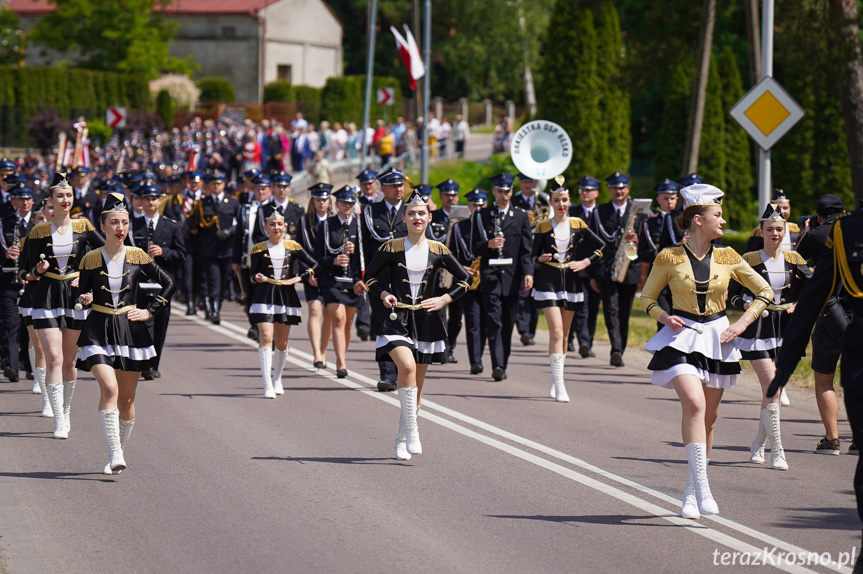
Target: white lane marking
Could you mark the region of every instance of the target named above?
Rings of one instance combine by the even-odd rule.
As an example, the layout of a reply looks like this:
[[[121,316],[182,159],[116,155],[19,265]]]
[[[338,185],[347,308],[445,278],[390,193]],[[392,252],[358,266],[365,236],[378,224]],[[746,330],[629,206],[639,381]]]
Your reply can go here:
[[[740,552],[763,555],[764,550],[698,523],[680,517],[659,506],[612,486],[457,424],[449,420],[430,413],[424,409],[432,409],[501,437],[551,456],[676,506],[681,506],[681,501],[658,491],[564,453],[509,432],[425,399],[419,416],[453,431],[546,469],[629,504],[648,513]],[[316,369],[308,364],[314,357],[308,353],[288,347],[290,352],[300,357],[303,361],[288,356],[287,360],[299,367],[352,389],[368,391],[368,395],[400,408],[399,400],[351,380],[337,378],[332,372]],[[721,525],[791,554],[800,555],[810,554],[807,550],[731,520],[716,516],[705,516]],[[245,329],[223,320],[221,326],[216,326],[197,317],[186,316],[178,311],[172,310],[173,314],[201,325],[251,347],[257,347],[257,343],[247,338]],[[809,573],[814,571],[795,564],[789,564],[776,559],[772,566],[787,572]],[[839,565],[835,560],[825,567],[844,573],[851,573],[851,568]],[[376,381],[361,374],[354,373],[349,376],[375,386]]]

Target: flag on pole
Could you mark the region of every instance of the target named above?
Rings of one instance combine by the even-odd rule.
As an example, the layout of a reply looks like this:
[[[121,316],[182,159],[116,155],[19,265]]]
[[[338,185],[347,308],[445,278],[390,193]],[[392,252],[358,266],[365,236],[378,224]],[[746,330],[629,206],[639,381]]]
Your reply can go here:
[[[417,84],[417,80],[424,76],[426,71],[418,48],[416,42],[407,25],[404,25],[405,37],[402,36],[395,28],[391,26],[391,30],[395,37],[398,51],[401,59],[403,63],[409,72],[411,90],[416,90]]]

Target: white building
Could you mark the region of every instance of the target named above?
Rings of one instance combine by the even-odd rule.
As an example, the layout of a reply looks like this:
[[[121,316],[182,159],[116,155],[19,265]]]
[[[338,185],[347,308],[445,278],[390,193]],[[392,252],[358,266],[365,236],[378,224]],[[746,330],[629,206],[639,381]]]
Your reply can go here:
[[[297,85],[301,84],[322,87],[329,76],[342,76],[342,24],[324,0],[172,0],[165,13],[181,23],[170,54],[181,58],[193,55],[200,66],[198,77],[213,76],[224,77],[232,83],[238,102],[260,102],[264,85],[280,78]],[[31,29],[40,16],[56,8],[46,0],[8,0],[8,7],[18,14],[25,29]],[[26,61],[31,64],[48,64],[51,58],[40,57],[37,50],[31,50]]]

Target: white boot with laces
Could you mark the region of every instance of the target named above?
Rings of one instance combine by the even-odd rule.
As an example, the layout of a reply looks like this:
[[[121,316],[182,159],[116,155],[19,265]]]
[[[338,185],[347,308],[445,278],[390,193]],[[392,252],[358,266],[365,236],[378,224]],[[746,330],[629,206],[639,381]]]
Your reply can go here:
[[[569,398],[565,388],[564,377],[564,367],[566,356],[565,354],[552,354],[552,363],[556,400],[558,402],[569,402]]]
[[[768,437],[765,425],[765,416],[767,409],[761,409],[757,434],[751,446],[750,457],[750,462],[754,464],[763,464],[765,461],[764,455],[766,442]]]
[[[690,443],[685,446],[689,468],[693,471],[696,498],[700,514],[705,515],[713,515],[719,513],[718,507],[711,493],[707,477],[707,468],[706,443]]]
[[[264,386],[264,398],[275,399],[276,395],[271,377],[273,352],[272,348],[268,347],[262,347],[258,349],[259,355],[259,364]]]
[[[789,468],[782,445],[780,427],[780,406],[774,403],[770,403],[761,413],[762,424],[767,430],[771,444],[771,461],[773,469],[778,470],[788,470]]]

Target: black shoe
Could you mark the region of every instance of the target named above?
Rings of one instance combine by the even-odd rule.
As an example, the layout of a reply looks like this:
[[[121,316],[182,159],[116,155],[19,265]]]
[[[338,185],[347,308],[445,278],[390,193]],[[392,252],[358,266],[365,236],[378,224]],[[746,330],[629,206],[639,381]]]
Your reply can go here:
[[[337,369],[336,376],[340,379],[346,378],[348,376],[348,372],[347,369]]]
[[[389,381],[380,380],[377,384],[377,388],[379,392],[392,392],[396,390],[397,386],[396,384]]]
[[[536,344],[534,339],[534,335],[529,335],[528,347],[529,346],[533,346]]]
[[[520,336],[520,340],[524,347],[525,346],[529,346],[531,343],[531,339],[530,335],[525,333]]]
[[[859,452],[856,446],[855,442],[852,441],[848,449],[848,454],[855,454],[859,455]]]
[[[28,380],[34,380],[34,376],[32,371],[26,371],[25,374],[25,378]]]
[[[215,314],[214,314],[210,317],[210,321],[215,325],[220,325],[220,317],[218,313]]]
[[[195,305],[193,303],[189,303],[187,306],[186,316],[191,316],[196,315],[197,310],[196,309]]]
[[[581,357],[584,358],[595,357],[595,355],[590,347],[586,345],[580,345],[578,351]]]
[[[568,352],[574,352],[575,350],[574,342],[571,339],[569,342],[568,340],[567,351]]]
[[[3,367],[3,375],[11,382],[18,382],[19,378],[18,371],[13,369],[9,367]]]
[[[500,367],[495,367],[492,373],[493,380],[496,382],[502,381],[505,377],[506,375],[504,370]]]
[[[483,366],[480,364],[472,364],[470,370],[470,374],[474,375],[481,374],[483,371]]]
[[[624,367],[624,362],[623,362],[621,353],[615,352],[611,354],[610,365],[616,367]]]
[[[325,368],[325,364],[321,361],[315,361],[313,365],[316,369],[323,369]]]
[[[447,363],[457,363],[458,361],[456,360],[452,351],[450,351],[447,356]]]
[[[161,378],[162,375],[161,374],[157,369],[152,369],[152,376],[156,379]]]
[[[143,370],[141,374],[143,379],[146,380],[152,380],[154,379],[152,371],[149,369],[145,369],[147,370]]]
[[[259,342],[259,333],[257,327],[258,326],[252,326],[247,333],[247,337],[252,340],[256,342]]]
[[[369,333],[365,329],[359,328],[357,330],[357,335],[360,340],[366,342],[369,338]]]

